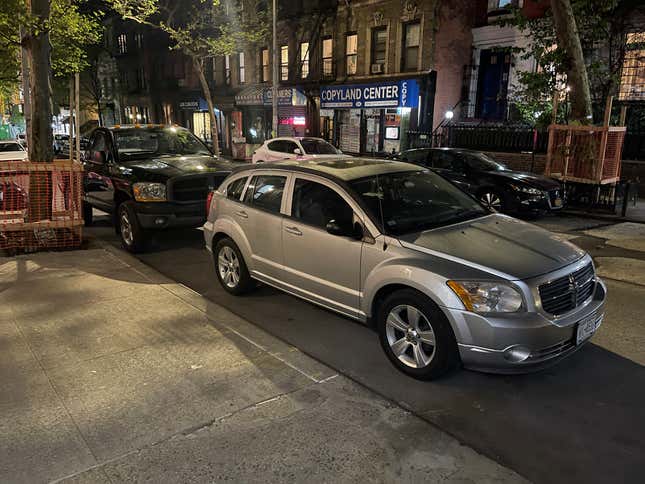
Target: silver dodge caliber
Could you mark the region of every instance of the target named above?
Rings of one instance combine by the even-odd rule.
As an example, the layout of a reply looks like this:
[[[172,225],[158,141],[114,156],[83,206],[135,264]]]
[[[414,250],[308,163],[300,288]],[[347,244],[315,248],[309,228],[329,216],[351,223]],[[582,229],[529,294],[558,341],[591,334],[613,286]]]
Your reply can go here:
[[[575,352],[594,334],[603,319],[606,287],[595,274],[591,257],[576,246],[541,228],[488,210],[439,175],[407,163],[353,158],[321,161],[290,161],[277,164],[250,165],[234,172],[209,199],[209,215],[204,227],[206,248],[212,252],[219,282],[230,293],[240,295],[254,287],[254,279],[375,327],[387,357],[400,371],[419,379],[434,379],[461,363],[465,367],[494,372],[524,372],[545,367]]]

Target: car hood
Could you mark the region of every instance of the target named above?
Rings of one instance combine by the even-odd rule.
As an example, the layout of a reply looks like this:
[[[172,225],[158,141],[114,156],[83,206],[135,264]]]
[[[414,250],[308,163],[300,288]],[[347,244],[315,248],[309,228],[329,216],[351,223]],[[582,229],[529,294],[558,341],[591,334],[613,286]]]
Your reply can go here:
[[[560,188],[560,184],[556,181],[547,177],[524,172],[514,171],[507,170],[509,171],[492,171],[486,172],[486,174],[494,177],[501,178],[511,181],[515,181],[526,184],[539,189],[546,190],[551,190]]]
[[[12,151],[10,152],[0,152],[0,161],[23,161],[28,159],[27,152],[25,151]]]
[[[206,155],[187,155],[183,156],[159,156],[141,160],[141,159],[125,162],[124,166],[135,169],[170,177],[183,175],[217,171],[232,171],[233,167],[231,163]]]
[[[401,244],[405,247],[421,251],[444,254],[508,276],[513,280],[527,279],[559,269],[576,261],[584,256],[585,252],[573,244],[548,231],[531,224],[500,214],[494,214],[474,220],[400,237]]]

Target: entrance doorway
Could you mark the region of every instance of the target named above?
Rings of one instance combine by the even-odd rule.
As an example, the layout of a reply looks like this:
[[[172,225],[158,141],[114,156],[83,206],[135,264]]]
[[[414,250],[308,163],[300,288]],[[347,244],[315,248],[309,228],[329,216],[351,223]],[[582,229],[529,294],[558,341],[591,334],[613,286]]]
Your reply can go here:
[[[476,112],[476,117],[488,120],[502,120],[506,118],[508,86],[511,56],[510,52],[506,50],[487,49],[481,51],[477,93]]]

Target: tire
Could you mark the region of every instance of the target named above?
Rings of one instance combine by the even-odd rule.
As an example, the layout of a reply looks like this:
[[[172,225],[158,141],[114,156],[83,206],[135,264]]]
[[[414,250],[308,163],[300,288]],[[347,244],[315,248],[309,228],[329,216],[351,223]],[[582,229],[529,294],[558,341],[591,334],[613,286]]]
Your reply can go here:
[[[82,211],[84,223],[85,226],[91,226],[93,223],[93,207],[89,204],[86,202],[82,202]]]
[[[382,348],[395,367],[404,373],[416,379],[423,380],[437,379],[458,366],[460,361],[456,341],[451,327],[444,313],[426,296],[412,289],[402,289],[389,295],[380,306],[377,315],[377,327]]]
[[[238,247],[230,238],[226,237],[218,241],[213,250],[215,267],[216,272],[219,282],[226,291],[234,295],[241,295],[250,291],[255,286],[254,282],[250,276],[247,266],[241,253]]]
[[[486,207],[493,210],[500,212],[504,212],[508,209],[508,205],[505,197],[499,190],[493,189],[484,189],[478,194],[477,199]]]
[[[138,219],[134,210],[132,201],[125,201],[118,206],[117,211],[117,228],[121,241],[123,247],[128,251],[132,253],[138,253],[144,250],[147,242],[147,236],[145,232],[141,227]]]

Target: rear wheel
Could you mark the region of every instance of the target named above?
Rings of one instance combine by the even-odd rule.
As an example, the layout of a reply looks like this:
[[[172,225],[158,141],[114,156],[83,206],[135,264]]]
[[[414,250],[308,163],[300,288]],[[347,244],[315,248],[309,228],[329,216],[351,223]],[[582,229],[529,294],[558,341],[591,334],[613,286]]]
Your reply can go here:
[[[228,292],[235,295],[240,295],[245,293],[252,289],[254,285],[242,255],[238,247],[231,239],[227,237],[219,241],[214,247],[215,263],[217,276],[222,287]]]
[[[379,310],[377,320],[380,342],[390,361],[401,371],[417,379],[428,380],[440,377],[456,366],[459,361],[457,346],[452,330],[445,315],[432,301],[422,294],[412,289],[403,289],[395,292],[386,298]]]
[[[139,221],[134,210],[132,201],[125,201],[118,206],[117,217],[117,226],[123,247],[130,252],[135,253],[141,252],[145,248],[147,237],[144,229],[140,226]]]

